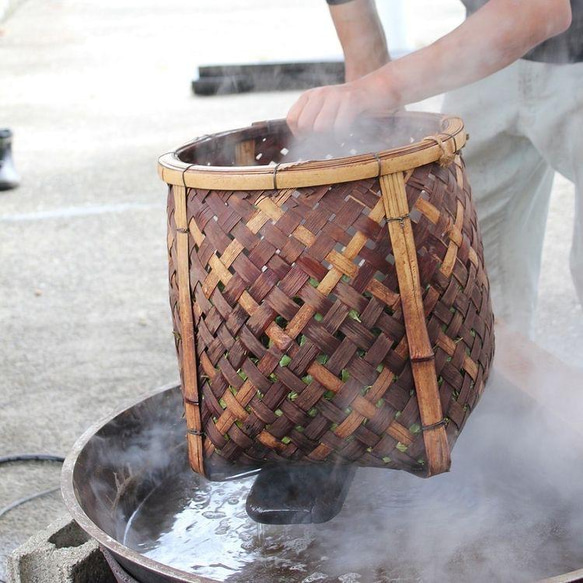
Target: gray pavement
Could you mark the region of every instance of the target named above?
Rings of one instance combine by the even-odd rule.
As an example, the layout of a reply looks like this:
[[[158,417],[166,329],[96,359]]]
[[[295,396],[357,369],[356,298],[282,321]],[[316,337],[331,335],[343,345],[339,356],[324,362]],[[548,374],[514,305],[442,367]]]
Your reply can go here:
[[[167,297],[165,187],[156,175],[156,157],[197,135],[284,115],[294,94],[194,99],[189,84],[197,63],[242,59],[232,34],[239,29],[241,43],[246,46],[254,14],[243,1],[232,2],[230,11],[210,3],[175,1],[165,3],[106,0],[101,3],[28,0],[0,28],[0,125],[7,124],[15,131],[14,154],[23,182],[21,189],[0,193],[0,454],[45,451],[64,455],[84,429],[126,401],[178,377]],[[0,519],[0,579],[6,554],[64,512],[58,493],[21,506]],[[0,467],[0,508],[14,500],[58,484],[59,468],[49,464],[13,464]],[[259,58],[259,48],[247,50],[248,58]]]
[[[260,120],[284,116],[296,93],[249,95],[204,99],[191,97],[189,83],[197,63],[325,57],[339,52],[324,6],[314,10],[314,0],[299,0],[293,3],[232,0],[228,3],[176,0],[161,3],[150,0],[55,1],[27,0],[0,28],[0,125],[8,125],[15,131],[15,160],[24,180],[21,188],[0,195],[0,455],[39,451],[66,454],[77,436],[88,426],[128,400],[178,377],[167,299],[165,232],[165,188],[156,175],[156,157],[195,136]],[[566,266],[570,232],[564,221],[573,200],[573,186],[559,179],[553,201],[541,293],[541,311],[537,331],[542,343],[561,357],[581,363],[583,316],[574,296]],[[21,506],[0,519],[0,580],[4,555],[64,512],[58,495],[52,495]],[[0,466],[0,506],[58,483],[59,468],[50,463]]]

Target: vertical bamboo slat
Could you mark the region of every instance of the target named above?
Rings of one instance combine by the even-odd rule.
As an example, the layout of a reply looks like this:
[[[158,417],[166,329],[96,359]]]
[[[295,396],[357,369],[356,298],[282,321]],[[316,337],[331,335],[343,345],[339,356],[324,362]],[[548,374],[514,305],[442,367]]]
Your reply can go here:
[[[247,140],[236,144],[235,150],[235,159],[237,166],[253,166],[255,163],[255,140]]]
[[[403,172],[380,176],[381,190],[395,262],[411,362],[422,425],[423,435],[427,456],[429,476],[447,471],[451,464],[449,447],[444,422],[437,381],[433,350],[429,339],[425,319],[416,249],[409,212]]]
[[[177,275],[179,290],[179,309],[181,325],[182,359],[181,365],[183,377],[183,395],[185,403],[185,414],[188,432],[187,436],[189,459],[192,469],[205,476],[203,455],[202,422],[200,411],[200,397],[198,383],[197,362],[194,333],[194,324],[189,277],[189,237],[186,206],[186,188],[181,186],[174,186],[174,194],[178,265],[177,266]]]

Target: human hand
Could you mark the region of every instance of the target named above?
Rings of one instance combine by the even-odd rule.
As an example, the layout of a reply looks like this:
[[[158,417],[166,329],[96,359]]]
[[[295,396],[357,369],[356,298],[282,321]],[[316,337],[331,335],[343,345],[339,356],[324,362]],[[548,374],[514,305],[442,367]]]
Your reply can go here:
[[[340,85],[326,86],[309,90],[302,94],[289,111],[287,118],[288,126],[294,135],[331,132],[342,133],[346,132],[357,118],[366,115],[370,116],[386,114],[396,109],[397,104],[384,78],[378,78],[373,74],[361,79]]]
[[[287,119],[288,126],[294,135],[311,133],[312,132],[323,133],[331,131],[341,132],[349,127],[357,116],[362,112],[367,97],[352,83],[346,83],[341,85],[319,87],[304,92],[288,112]]]

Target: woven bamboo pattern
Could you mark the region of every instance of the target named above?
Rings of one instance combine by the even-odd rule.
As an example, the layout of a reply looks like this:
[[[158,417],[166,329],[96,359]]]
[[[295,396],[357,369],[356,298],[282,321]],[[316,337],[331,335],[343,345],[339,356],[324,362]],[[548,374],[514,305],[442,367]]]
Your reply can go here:
[[[494,352],[493,321],[479,229],[458,142],[438,134],[444,120],[438,116],[417,117],[405,113],[399,123],[417,124],[422,132],[432,127],[437,137],[424,142],[436,160],[406,170],[383,174],[383,163],[408,154],[393,150],[374,157],[378,175],[339,182],[305,186],[280,188],[283,170],[273,172],[271,189],[213,189],[188,185],[199,179],[186,168],[170,186],[168,201],[168,235],[170,300],[185,400],[191,466],[204,474],[216,459],[253,468],[268,461],[346,463],[405,470],[426,476],[448,470],[450,449],[482,394]],[[241,165],[279,163],[287,153],[285,131],[262,125],[227,135],[233,146],[214,149],[212,136],[186,148],[180,158],[184,164],[215,165],[238,171]],[[416,156],[425,149],[412,145]],[[365,167],[372,157],[361,157]]]

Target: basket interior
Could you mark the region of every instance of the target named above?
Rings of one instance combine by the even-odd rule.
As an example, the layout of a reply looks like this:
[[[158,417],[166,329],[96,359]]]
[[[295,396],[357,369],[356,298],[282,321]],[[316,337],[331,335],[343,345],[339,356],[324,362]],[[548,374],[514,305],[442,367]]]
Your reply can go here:
[[[185,146],[175,153],[183,163],[207,166],[263,166],[312,160],[325,160],[380,152],[409,146],[441,131],[442,117],[434,114],[404,114],[362,121],[351,130],[350,134],[341,137],[333,134],[313,134],[299,139],[294,137],[283,120],[274,122],[260,123],[250,127],[207,137]],[[246,156],[243,163],[237,153],[243,143],[249,144],[251,154]]]

